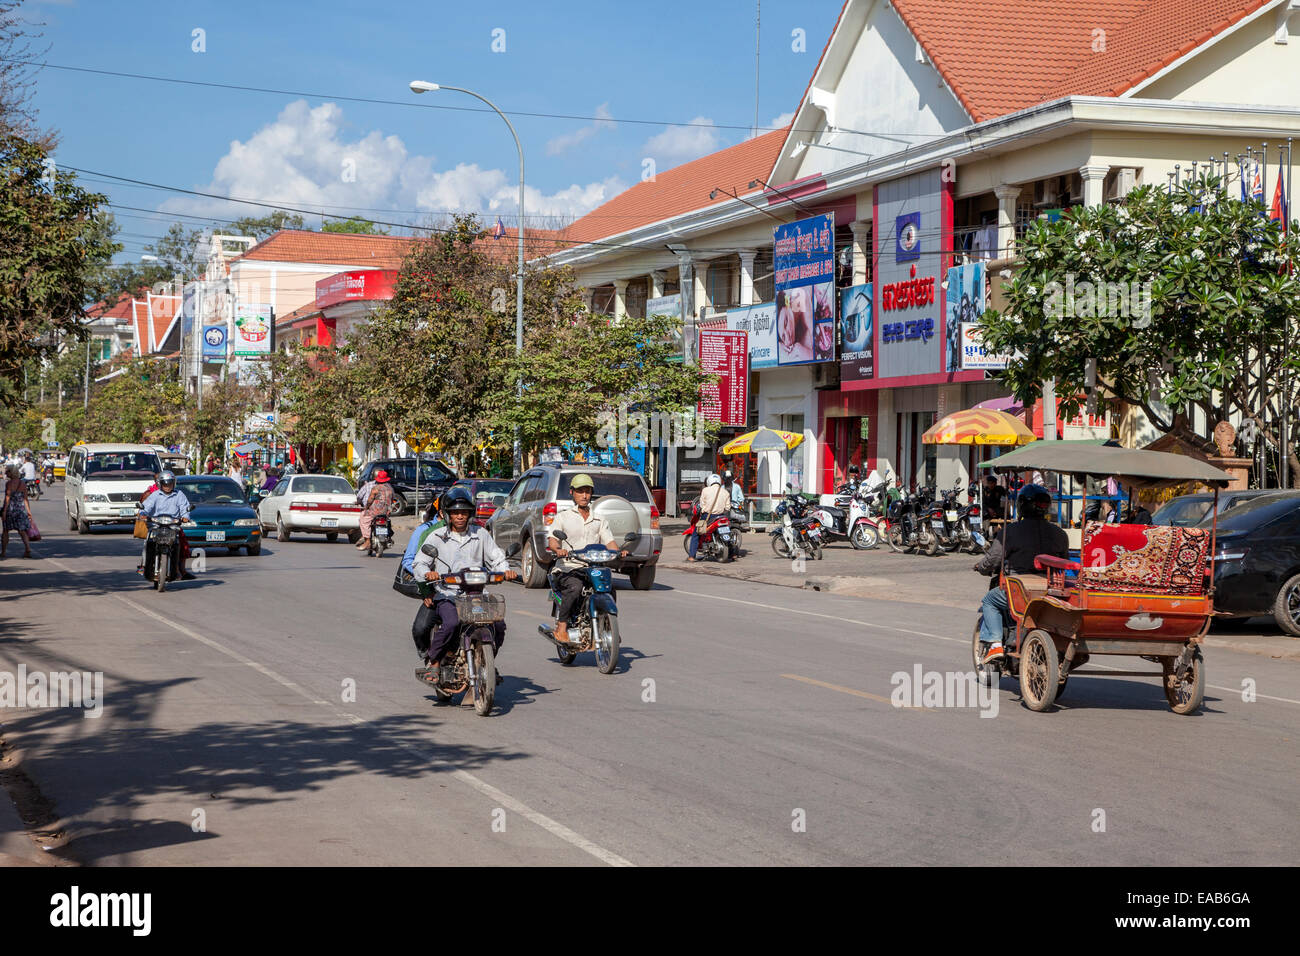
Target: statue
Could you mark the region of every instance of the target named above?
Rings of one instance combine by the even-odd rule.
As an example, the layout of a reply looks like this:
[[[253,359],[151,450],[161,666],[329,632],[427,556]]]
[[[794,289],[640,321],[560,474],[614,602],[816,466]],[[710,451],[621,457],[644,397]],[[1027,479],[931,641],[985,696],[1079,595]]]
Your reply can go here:
[[[1235,453],[1236,429],[1228,421],[1220,421],[1216,426],[1213,432],[1213,438],[1218,450],[1219,456],[1225,458],[1232,457]]]

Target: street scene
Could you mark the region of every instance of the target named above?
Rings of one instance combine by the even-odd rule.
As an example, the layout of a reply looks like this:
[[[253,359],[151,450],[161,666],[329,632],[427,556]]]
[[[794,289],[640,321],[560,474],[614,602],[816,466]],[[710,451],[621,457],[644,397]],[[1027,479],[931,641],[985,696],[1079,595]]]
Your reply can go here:
[[[0,570],[0,868],[51,874],[153,867],[1042,867],[1184,872],[1186,880],[1117,882],[1096,915],[1107,928],[1244,929],[1262,924],[1235,872],[1300,864],[1300,751],[1300,333],[1291,146],[1300,126],[1300,6],[1285,0],[769,2],[665,8],[677,44],[652,43],[638,12],[585,3],[470,10],[423,3],[368,11],[337,2],[195,12],[154,4],[0,0],[0,456],[5,470]],[[47,913],[50,927],[127,926],[66,880]]]

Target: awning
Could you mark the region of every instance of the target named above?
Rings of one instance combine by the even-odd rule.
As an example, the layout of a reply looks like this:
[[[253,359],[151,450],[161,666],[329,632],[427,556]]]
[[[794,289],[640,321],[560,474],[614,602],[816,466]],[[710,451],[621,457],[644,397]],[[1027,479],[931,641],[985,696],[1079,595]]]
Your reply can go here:
[[[1085,441],[1040,441],[978,465],[982,469],[1011,472],[1036,470],[1070,475],[1103,478],[1114,476],[1129,484],[1145,487],[1195,482],[1224,488],[1233,480],[1227,473],[1195,458],[1177,454],[1107,446]]]

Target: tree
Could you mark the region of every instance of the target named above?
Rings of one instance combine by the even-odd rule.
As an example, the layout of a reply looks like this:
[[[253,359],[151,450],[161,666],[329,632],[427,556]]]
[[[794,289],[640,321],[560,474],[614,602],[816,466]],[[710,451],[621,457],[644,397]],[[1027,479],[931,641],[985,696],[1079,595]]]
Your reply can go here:
[[[48,50],[48,46],[41,49],[34,48],[41,38],[40,25],[28,20],[19,12],[23,0],[0,0],[0,136],[15,135],[37,142],[48,151],[54,148],[57,138],[53,132],[39,130],[36,109],[31,104],[37,63]]]
[[[378,228],[374,222],[357,216],[353,216],[346,219],[327,221],[322,224],[322,231],[333,233],[368,234],[373,235],[389,235],[387,230]]]
[[[229,227],[229,234],[253,237],[260,241],[281,230],[300,230],[305,228],[305,221],[301,215],[280,210],[275,210],[264,217],[245,217],[235,220]]]
[[[1300,331],[1289,317],[1300,289],[1295,272],[1297,243],[1264,217],[1260,203],[1226,198],[1211,177],[1171,191],[1149,185],[1133,191],[1122,205],[1072,208],[1055,224],[1041,220],[1028,232],[1021,247],[1024,266],[1006,288],[1009,303],[1004,313],[990,310],[980,319],[984,343],[988,350],[1017,356],[999,377],[1025,402],[1038,397],[1041,382],[1054,377],[1065,415],[1077,413],[1093,366],[1099,400],[1138,406],[1157,429],[1205,445],[1217,421],[1239,416],[1254,423],[1267,440],[1277,443],[1282,407],[1295,408],[1300,380]],[[1193,406],[1203,411],[1207,427],[1197,434],[1187,413]],[[1290,451],[1296,474],[1300,465]]]
[[[0,402],[11,404],[20,398],[22,368],[29,360],[55,354],[61,337],[84,340],[85,332],[80,323],[88,294],[87,276],[103,266],[112,255],[113,245],[106,241],[100,208],[107,197],[87,192],[75,184],[75,175],[47,167],[47,152],[40,146],[13,134],[0,137],[0,291],[0,377],[6,386],[0,389]]]

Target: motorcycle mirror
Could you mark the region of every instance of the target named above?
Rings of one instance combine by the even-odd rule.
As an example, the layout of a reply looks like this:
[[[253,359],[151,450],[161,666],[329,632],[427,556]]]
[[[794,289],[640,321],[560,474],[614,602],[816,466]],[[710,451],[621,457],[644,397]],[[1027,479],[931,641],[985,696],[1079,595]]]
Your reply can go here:
[[[509,558],[514,557],[521,549],[521,545],[517,542],[509,547],[506,552],[506,557]]]
[[[567,541],[567,535],[563,530],[559,530],[552,532],[552,537],[553,537],[562,542]]]
[[[627,534],[624,538],[624,543],[628,543],[636,540],[639,536],[637,533],[633,532]]]
[[[426,543],[421,548],[421,553],[432,558],[436,557],[438,553],[438,549],[431,543]]]

